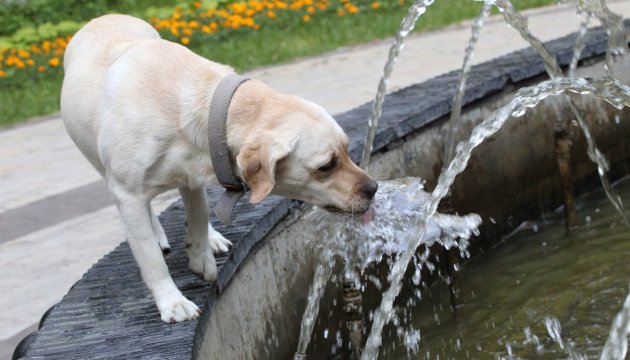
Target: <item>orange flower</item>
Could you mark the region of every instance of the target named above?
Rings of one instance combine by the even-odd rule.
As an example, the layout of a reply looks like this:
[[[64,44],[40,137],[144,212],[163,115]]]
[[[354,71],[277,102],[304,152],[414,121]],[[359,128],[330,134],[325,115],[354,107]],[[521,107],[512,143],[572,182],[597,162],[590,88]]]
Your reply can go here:
[[[26,64],[30,66],[33,66],[35,64],[34,60],[29,58],[29,59],[26,60]]]
[[[17,68],[22,69],[25,67],[24,61],[23,63],[21,60],[18,60],[15,65]]]
[[[378,9],[380,7],[380,3],[378,2],[373,2],[371,5],[372,8],[374,9]]]
[[[49,60],[48,62],[51,67],[56,67],[58,66],[60,62],[59,58],[55,57],[54,57],[50,59]]]
[[[343,16],[345,15],[345,11],[341,9],[340,8],[337,12],[338,17],[339,16]]]
[[[18,54],[19,57],[26,58],[30,58],[30,54],[29,52],[22,49],[19,49],[17,54]]]
[[[202,3],[199,1],[195,1],[193,4],[195,8],[197,8],[201,7]]]
[[[187,37],[182,37],[180,40],[183,45],[188,45],[190,43],[190,39]]]
[[[310,15],[311,14],[315,13],[316,10],[315,9],[313,6],[309,6],[307,9],[307,11]]]
[[[43,66],[41,65],[37,67],[37,70],[40,72],[44,72],[46,68]]]
[[[275,19],[276,17],[276,15],[272,10],[268,10],[267,13],[267,17],[271,18],[269,19]]]
[[[6,72],[4,70],[0,69],[0,77],[2,77],[6,76]]]
[[[302,18],[304,22],[306,22],[310,21],[310,16],[308,15],[304,15]]]
[[[358,12],[358,8],[354,5],[350,3],[345,3],[345,7],[348,11],[348,12],[353,14]]]

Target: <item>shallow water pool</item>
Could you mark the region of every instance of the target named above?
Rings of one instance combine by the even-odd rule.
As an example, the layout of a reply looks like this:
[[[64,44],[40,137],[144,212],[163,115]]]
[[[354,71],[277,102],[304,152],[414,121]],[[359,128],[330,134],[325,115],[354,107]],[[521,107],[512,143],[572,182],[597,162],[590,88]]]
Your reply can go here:
[[[580,198],[577,204],[582,225],[567,235],[564,226],[562,212],[558,211],[534,221],[493,249],[467,263],[461,274],[466,306],[455,314],[450,308],[447,285],[440,282],[422,292],[422,297],[411,309],[412,327],[419,330],[421,336],[418,353],[410,358],[435,359],[557,359],[568,358],[570,353],[585,355],[589,358],[598,358],[609,332],[612,321],[628,293],[630,278],[630,234],[604,194],[600,190]],[[381,353],[381,359],[406,359],[409,352],[390,325]],[[630,204],[630,179],[625,179],[614,186],[626,205]],[[563,348],[548,333],[559,330]]]

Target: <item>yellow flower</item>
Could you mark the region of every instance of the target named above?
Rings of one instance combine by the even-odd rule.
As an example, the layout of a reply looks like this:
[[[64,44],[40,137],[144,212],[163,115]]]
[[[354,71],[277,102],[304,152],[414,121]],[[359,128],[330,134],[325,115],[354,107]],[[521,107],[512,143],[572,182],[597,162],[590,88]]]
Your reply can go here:
[[[50,59],[49,60],[48,62],[51,67],[56,67],[58,66],[60,62],[59,58],[55,57],[54,57]]]
[[[182,37],[180,40],[182,44],[187,45],[190,43],[190,39],[187,37]]]
[[[26,58],[30,58],[30,54],[29,52],[22,49],[19,49],[17,54],[18,54],[19,57]]]
[[[187,36],[193,35],[191,34],[193,33],[192,29],[188,28],[184,28],[182,31],[183,34]]]
[[[272,10],[268,10],[267,13],[267,17],[271,18],[269,19],[275,19],[276,17],[276,15]]]
[[[212,32],[211,27],[207,25],[203,25],[201,28],[202,32],[207,33],[208,33],[208,34]]]
[[[308,15],[304,15],[302,18],[304,22],[306,22],[310,21],[310,16]]]
[[[378,9],[380,7],[380,3],[378,2],[373,2],[371,5],[372,8],[374,9]]]

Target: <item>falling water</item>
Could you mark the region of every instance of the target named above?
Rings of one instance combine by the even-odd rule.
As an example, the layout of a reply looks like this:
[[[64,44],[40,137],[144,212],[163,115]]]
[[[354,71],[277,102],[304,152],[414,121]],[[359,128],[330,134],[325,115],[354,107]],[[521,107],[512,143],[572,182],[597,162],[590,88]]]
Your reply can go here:
[[[589,94],[606,101],[619,109],[630,105],[630,88],[621,84],[616,79],[606,78],[583,78],[577,79],[557,78],[540,83],[536,86],[520,89],[512,100],[506,105],[497,110],[474,129],[470,138],[460,143],[457,147],[455,156],[446,170],[440,174],[437,185],[432,193],[429,201],[425,203],[425,215],[415,219],[407,234],[409,238],[407,250],[399,255],[391,270],[389,278],[391,284],[383,296],[381,305],[374,315],[374,319],[364,351],[362,355],[362,360],[376,359],[381,341],[383,328],[393,315],[393,303],[401,288],[401,281],[406,269],[425,233],[427,222],[435,212],[440,201],[447,193],[456,176],[464,170],[471,156],[472,151],[487,138],[497,132],[509,117],[519,117],[525,114],[528,108],[532,108],[545,98],[569,92],[580,94]]]
[[[630,292],[625,300],[622,310],[617,315],[614,320],[607,340],[601,354],[600,360],[608,360],[625,359],[628,347],[628,337],[630,334]]]
[[[367,170],[369,163],[375,135],[382,110],[382,106],[387,88],[394,66],[403,47],[405,39],[415,26],[418,19],[435,0],[416,0],[409,9],[407,14],[404,18],[401,23],[394,42],[389,51],[388,59],[385,66],[383,75],[379,83],[376,97],[373,103],[372,112],[368,122],[368,129],[363,150],[362,158],[360,163],[363,168]]]
[[[297,351],[294,360],[306,359],[306,352],[317,316],[319,308],[319,302],[324,292],[325,286],[331,275],[334,267],[334,260],[332,257],[332,252],[328,249],[324,249],[321,253],[320,259],[318,259],[314,276],[312,281],[307,300],[307,305],[304,311],[301,326],[300,336]]]
[[[548,317],[543,321],[549,335],[553,341],[557,343],[561,350],[562,350],[568,355],[570,360],[586,360],[587,357],[575,350],[573,346],[562,339],[561,332],[562,328],[560,322],[557,318],[553,317]]]
[[[471,68],[472,59],[476,45],[478,41],[481,30],[488,16],[494,1],[489,0],[485,0],[481,11],[479,15],[475,20],[472,29],[472,34],[465,52],[465,56],[459,76],[457,89],[454,98],[449,123],[448,141],[445,151],[445,164],[452,159],[455,143],[455,135],[458,131],[463,99],[465,92],[467,78]]]
[[[608,74],[612,76],[614,65],[617,57],[627,55],[628,51],[627,38],[622,17],[612,12],[607,6],[604,0],[577,0],[577,3],[579,11],[585,12],[592,17],[597,17],[605,28],[608,35],[608,50],[606,56],[606,61]]]
[[[613,205],[624,221],[626,226],[630,229],[630,219],[626,216],[621,199],[612,188],[606,176],[609,166],[608,161],[597,147],[595,141],[587,124],[581,112],[572,99],[566,94],[564,98],[567,105],[573,114],[580,128],[583,132],[587,143],[587,153],[589,157],[598,167],[598,174],[606,195]],[[546,71],[551,78],[563,77],[563,73],[554,56],[549,52],[541,41],[531,34],[528,28],[528,19],[516,11],[509,0],[497,0],[496,5],[507,23],[518,31],[521,35],[542,57]],[[617,24],[612,20],[607,21],[612,24]],[[607,15],[613,14],[608,11]],[[609,49],[609,53],[614,51]],[[623,50],[614,50],[618,52]],[[604,3],[601,7],[605,7]]]
[[[575,77],[575,71],[577,67],[581,54],[584,48],[584,38],[586,33],[588,29],[588,25],[590,21],[591,17],[591,13],[586,13],[584,20],[580,24],[580,28],[577,34],[575,42],[573,49],[573,56],[569,66],[568,77],[573,78]]]
[[[304,359],[326,283],[330,277],[335,264],[334,256],[344,259],[345,274],[363,273],[370,264],[381,261],[383,257],[401,253],[408,249],[408,227],[416,218],[424,216],[425,204],[431,196],[424,191],[423,183],[420,179],[408,177],[379,183],[379,191],[376,195],[373,204],[375,213],[374,218],[366,222],[360,217],[348,214],[335,214],[319,209],[313,209],[308,215],[309,221],[317,227],[318,238],[313,244],[319,248],[318,252],[322,254],[318,262],[307,300],[307,305],[303,315],[298,348],[294,360]],[[477,232],[482,219],[476,214],[462,216],[436,214],[428,223],[422,242],[429,246],[437,241],[447,248],[458,246],[464,249],[468,246],[468,239]],[[412,330],[411,338],[417,337]]]

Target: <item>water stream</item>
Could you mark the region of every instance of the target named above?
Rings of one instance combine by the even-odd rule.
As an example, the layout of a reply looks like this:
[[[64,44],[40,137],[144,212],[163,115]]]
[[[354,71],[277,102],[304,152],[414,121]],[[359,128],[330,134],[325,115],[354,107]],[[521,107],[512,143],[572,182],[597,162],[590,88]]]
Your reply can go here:
[[[393,309],[393,302],[400,291],[405,271],[424,235],[427,222],[436,211],[440,200],[446,195],[456,176],[464,170],[474,149],[486,139],[498,131],[508,118],[522,116],[530,108],[534,107],[545,98],[570,92],[578,94],[589,94],[606,101],[619,109],[630,105],[630,88],[611,78],[587,78],[578,79],[556,78],[531,87],[520,89],[514,97],[508,104],[497,110],[474,129],[470,138],[457,146],[456,153],[448,168],[440,174],[437,185],[431,194],[431,198],[425,205],[425,215],[414,219],[413,224],[408,227],[410,236],[408,249],[397,257],[389,276],[390,286],[384,293],[380,307],[374,314],[374,319],[361,360],[377,359],[382,338],[382,331],[384,326],[394,314]]]
[[[482,29],[489,14],[494,2],[490,0],[485,0],[481,12],[475,20],[471,29],[472,34],[465,52],[464,60],[460,72],[455,96],[454,96],[449,123],[448,139],[445,151],[445,164],[452,159],[453,153],[455,146],[455,134],[457,134],[459,129],[463,98],[464,98],[467,78],[471,68],[473,55]]]
[[[422,299],[416,299],[415,306],[409,308],[408,322],[400,325],[416,327],[421,333],[419,351],[413,359],[508,359],[511,353],[512,359],[598,359],[607,340],[611,320],[620,306],[630,307],[630,300],[626,297],[628,282],[630,247],[629,234],[602,190],[577,198],[578,216],[585,221],[577,230],[567,234],[563,225],[563,215],[561,209],[530,220],[501,244],[469,261],[461,272],[463,288],[467,298],[466,308],[455,314],[449,304],[447,287],[441,281],[423,290]],[[397,360],[407,359],[407,352],[392,326],[386,329],[382,354],[379,358]],[[615,321],[621,331],[615,331],[615,338],[627,342],[628,317],[622,316]],[[630,201],[630,177],[614,186],[624,200]],[[611,354],[605,359],[624,359],[621,353]],[[413,296],[405,291],[405,296]]]
[[[625,222],[626,226],[630,229],[630,220],[625,213],[623,204],[620,198],[611,187],[606,175],[609,169],[608,161],[598,148],[592,135],[591,131],[580,110],[570,96],[564,95],[563,97],[584,135],[587,143],[587,152],[590,159],[597,164],[600,181],[609,199]],[[518,31],[521,35],[542,57],[546,71],[551,78],[563,77],[563,73],[555,57],[546,48],[542,42],[529,31],[527,18],[516,11],[509,0],[497,0],[495,4],[504,17],[506,23]],[[617,24],[617,21],[609,20],[604,24],[613,24]],[[608,16],[609,12],[601,11]],[[603,17],[602,18],[609,19],[609,17]],[[619,52],[622,50],[617,50],[614,52]],[[609,53],[613,51],[609,49]]]
[[[408,12],[402,21],[396,34],[394,42],[390,48],[388,58],[385,65],[383,75],[380,80],[376,96],[373,103],[371,116],[368,120],[368,128],[364,145],[362,156],[360,163],[363,169],[367,170],[370,162],[372,147],[378,125],[382,111],[382,107],[391,75],[401,50],[404,46],[405,39],[414,28],[419,17],[426,12],[427,7],[432,4],[435,0],[416,0],[409,8]]]

